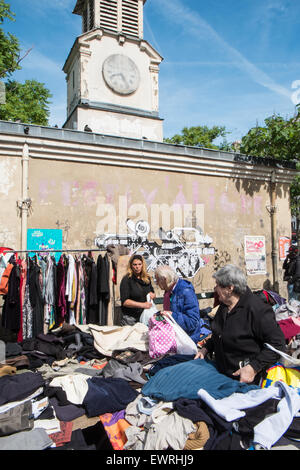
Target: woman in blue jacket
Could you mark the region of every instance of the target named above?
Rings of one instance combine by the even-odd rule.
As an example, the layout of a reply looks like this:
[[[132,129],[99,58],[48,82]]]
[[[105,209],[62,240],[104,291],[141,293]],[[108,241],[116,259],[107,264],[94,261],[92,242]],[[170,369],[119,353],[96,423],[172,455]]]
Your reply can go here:
[[[200,339],[200,335],[203,334],[202,329],[203,323],[204,323],[200,316],[198,300],[191,282],[181,278],[175,273],[171,267],[165,265],[157,268],[155,272],[155,278],[158,285],[161,289],[165,291],[164,298],[163,310],[162,314],[167,315],[171,315],[174,319],[181,327],[193,340],[196,344]]]

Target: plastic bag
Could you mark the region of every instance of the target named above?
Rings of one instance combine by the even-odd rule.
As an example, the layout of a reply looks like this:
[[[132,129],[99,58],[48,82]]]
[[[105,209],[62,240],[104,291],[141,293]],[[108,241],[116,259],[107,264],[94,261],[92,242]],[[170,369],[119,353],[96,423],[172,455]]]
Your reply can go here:
[[[192,355],[197,353],[198,351],[197,346],[195,343],[188,335],[172,317],[165,317],[168,322],[173,328],[175,333],[176,345],[177,354]]]
[[[167,321],[165,317],[160,316],[159,314],[154,314],[149,320],[149,356],[152,358],[157,358],[166,354],[174,354],[177,352],[177,348],[175,336],[175,332],[173,326]]]
[[[147,327],[149,323],[149,319],[158,312],[156,307],[150,297],[150,294],[147,294],[147,302],[151,302],[152,304],[152,306],[148,309],[144,309],[140,317],[139,322],[145,324]]]

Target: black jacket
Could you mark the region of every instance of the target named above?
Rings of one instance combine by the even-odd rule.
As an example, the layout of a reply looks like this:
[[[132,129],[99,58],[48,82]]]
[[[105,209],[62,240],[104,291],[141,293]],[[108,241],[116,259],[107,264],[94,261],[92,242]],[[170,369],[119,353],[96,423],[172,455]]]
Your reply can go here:
[[[123,306],[124,302],[128,299],[133,300],[139,302],[146,302],[147,298],[147,294],[154,291],[151,281],[147,284],[143,281],[137,278],[133,275],[132,277],[125,275],[122,280],[120,286],[120,293],[122,309],[122,313],[125,315],[129,315],[138,319],[143,311],[143,308],[131,308]]]
[[[212,336],[205,345],[210,353],[214,352],[218,370],[224,374],[232,377],[232,373],[238,370],[240,361],[247,361],[257,373],[266,369],[278,361],[279,356],[275,353],[264,346],[264,343],[268,343],[275,348],[282,351],[286,351],[286,346],[285,339],[280,327],[276,321],[274,312],[271,306],[265,303],[248,288],[247,292],[242,296],[234,308],[228,313],[227,307],[222,303],[218,309],[214,319],[211,323]]]

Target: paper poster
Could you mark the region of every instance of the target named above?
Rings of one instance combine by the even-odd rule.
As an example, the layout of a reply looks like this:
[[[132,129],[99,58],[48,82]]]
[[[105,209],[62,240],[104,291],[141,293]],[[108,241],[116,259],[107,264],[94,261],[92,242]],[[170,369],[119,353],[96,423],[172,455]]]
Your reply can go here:
[[[247,274],[252,275],[257,275],[266,274],[266,261],[265,240],[265,236],[245,236],[244,240],[245,242],[245,258]]]
[[[279,259],[283,261],[286,257],[288,253],[289,248],[291,244],[291,239],[288,237],[280,237],[279,240]]]
[[[43,250],[62,250],[62,229],[27,229],[27,250],[35,250],[46,256],[47,252],[43,252]],[[54,252],[53,255],[57,262],[63,252]],[[36,253],[29,253],[30,256],[34,256]]]

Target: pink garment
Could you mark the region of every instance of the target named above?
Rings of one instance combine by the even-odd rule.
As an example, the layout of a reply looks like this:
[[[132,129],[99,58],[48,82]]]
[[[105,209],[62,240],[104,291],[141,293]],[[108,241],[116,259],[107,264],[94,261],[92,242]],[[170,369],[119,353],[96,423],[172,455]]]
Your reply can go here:
[[[299,334],[300,332],[300,325],[295,324],[295,323],[291,317],[287,318],[289,319],[280,320],[278,323],[283,333],[286,340],[289,341],[295,336]]]

